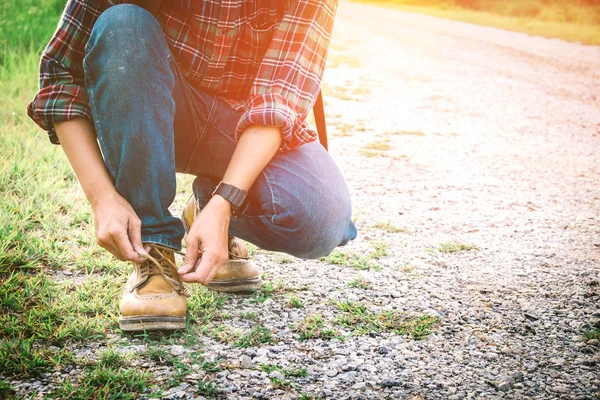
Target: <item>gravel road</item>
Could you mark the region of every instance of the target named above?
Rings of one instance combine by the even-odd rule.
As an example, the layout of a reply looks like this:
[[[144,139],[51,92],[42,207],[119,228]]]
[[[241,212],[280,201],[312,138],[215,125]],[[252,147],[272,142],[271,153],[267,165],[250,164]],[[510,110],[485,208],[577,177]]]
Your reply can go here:
[[[381,382],[387,375],[398,383],[399,388],[375,390],[365,398],[402,398],[410,394],[431,398],[600,398],[600,358],[598,341],[582,339],[582,332],[600,324],[600,48],[357,4],[340,4],[331,62],[342,64],[327,71],[326,81],[333,95],[344,87],[353,87],[358,101],[330,101],[329,112],[346,122],[366,129],[351,136],[334,136],[331,150],[344,170],[353,194],[361,237],[353,246],[359,248],[370,240],[385,238],[394,252],[389,264],[416,266],[418,279],[402,278],[402,274],[388,269],[370,275],[377,289],[358,294],[362,301],[389,305],[402,311],[435,310],[440,316],[440,327],[424,342],[400,341],[386,357],[376,356],[375,347],[358,357],[375,362],[375,375],[360,371],[359,376]],[[374,222],[388,220],[409,230],[410,234],[381,234],[368,229]],[[431,250],[448,241],[477,245],[481,250],[449,254]],[[364,145],[385,141],[392,147],[381,156],[365,157]],[[359,397],[360,390],[338,392],[339,398]],[[341,271],[331,270],[325,275],[334,283]]]
[[[342,250],[366,255],[377,245],[387,242],[388,254],[375,261],[379,267],[368,271],[317,261],[302,261],[258,250],[256,259],[272,282],[282,279],[288,289],[263,303],[251,302],[250,296],[231,296],[224,308],[232,317],[222,323],[234,329],[248,329],[254,324],[239,315],[255,312],[260,323],[272,330],[276,343],[242,350],[206,337],[199,350],[174,346],[171,354],[182,355],[198,350],[230,366],[214,376],[218,392],[228,398],[297,399],[302,392],[330,399],[472,399],[477,398],[600,399],[600,343],[583,335],[600,324],[600,48],[346,2],[340,3],[324,89],[330,134],[330,150],[344,172],[352,193],[359,238]],[[306,316],[317,314],[329,323],[340,313],[333,303],[340,300],[361,301],[369,312],[389,311],[440,318],[423,341],[389,333],[349,335],[344,339],[314,339],[302,342],[293,328]],[[307,370],[308,376],[291,378],[292,385],[274,385],[271,378],[288,379],[276,371],[268,374],[258,368],[264,363]],[[169,399],[195,398],[197,375],[191,375],[186,382],[163,393]],[[450,242],[476,246],[478,250],[440,252],[440,244]],[[169,368],[145,365],[156,376],[169,375]],[[392,234],[373,225],[385,222],[402,229]],[[117,338],[125,350],[144,350],[143,341],[131,346]],[[289,295],[297,296],[306,306],[289,308]],[[363,288],[349,286],[349,282],[362,282]]]

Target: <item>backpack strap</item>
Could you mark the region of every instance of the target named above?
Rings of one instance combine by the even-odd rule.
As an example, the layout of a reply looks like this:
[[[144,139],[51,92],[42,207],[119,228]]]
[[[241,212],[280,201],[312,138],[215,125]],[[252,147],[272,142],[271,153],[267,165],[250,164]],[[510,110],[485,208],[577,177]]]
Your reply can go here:
[[[321,90],[319,90],[316,101],[313,107],[313,113],[319,139],[320,142],[325,149],[328,150],[328,141],[326,127],[326,121],[325,117],[324,104]]]

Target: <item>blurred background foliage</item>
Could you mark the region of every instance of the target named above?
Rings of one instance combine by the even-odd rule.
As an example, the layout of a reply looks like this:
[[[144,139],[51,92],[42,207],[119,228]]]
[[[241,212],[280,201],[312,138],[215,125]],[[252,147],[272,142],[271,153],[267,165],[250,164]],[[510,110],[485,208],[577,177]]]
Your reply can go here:
[[[410,6],[427,7],[433,7],[443,9],[451,9],[460,8],[470,10],[481,11],[504,16],[539,19],[545,21],[574,23],[588,25],[600,25],[600,0],[376,0],[382,3],[396,3]]]
[[[0,5],[0,68],[11,58],[22,56],[33,51],[39,55],[49,40],[57,25],[58,20],[66,4],[65,0],[1,0]]]

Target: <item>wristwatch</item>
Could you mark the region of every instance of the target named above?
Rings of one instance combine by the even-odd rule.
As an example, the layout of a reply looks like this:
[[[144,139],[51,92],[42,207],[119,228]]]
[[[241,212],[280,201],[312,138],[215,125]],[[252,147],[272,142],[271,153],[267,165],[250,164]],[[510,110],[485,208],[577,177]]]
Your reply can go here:
[[[221,182],[217,186],[213,192],[211,196],[219,195],[231,203],[232,215],[236,218],[240,216],[245,212],[248,207],[248,202],[246,202],[247,195],[247,191],[240,189],[235,186]]]

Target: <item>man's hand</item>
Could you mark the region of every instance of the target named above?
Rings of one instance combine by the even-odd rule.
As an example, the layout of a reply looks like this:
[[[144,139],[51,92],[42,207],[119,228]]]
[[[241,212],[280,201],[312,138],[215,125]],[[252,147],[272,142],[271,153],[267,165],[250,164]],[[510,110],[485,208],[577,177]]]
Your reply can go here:
[[[217,273],[220,266],[228,260],[228,229],[231,216],[231,204],[221,196],[217,195],[212,198],[195,219],[186,238],[186,252],[182,266],[178,271],[184,282],[196,282],[206,285],[210,283]]]
[[[132,207],[125,199],[115,192],[98,200],[93,206],[96,233],[98,244],[123,261],[132,261],[137,263],[141,263],[147,258],[148,254],[144,248],[141,239],[141,222]]]
[[[184,281],[189,282],[198,282],[205,285],[209,284],[217,273],[219,268],[228,258],[228,231],[231,214],[231,204],[221,196],[215,195],[197,216],[186,238],[186,252],[183,265],[178,271]],[[254,125],[247,128],[241,136],[222,180],[225,183],[233,185],[243,190],[248,191],[260,173],[272,158],[281,144],[282,140],[280,129],[275,127]]]
[[[129,203],[117,193],[107,170],[98,145],[94,128],[90,120],[82,118],[76,118],[71,120],[54,123],[56,132],[67,157],[94,211],[96,232],[99,244],[120,259],[141,263],[147,258],[148,254],[141,244],[141,227],[140,220]]]

